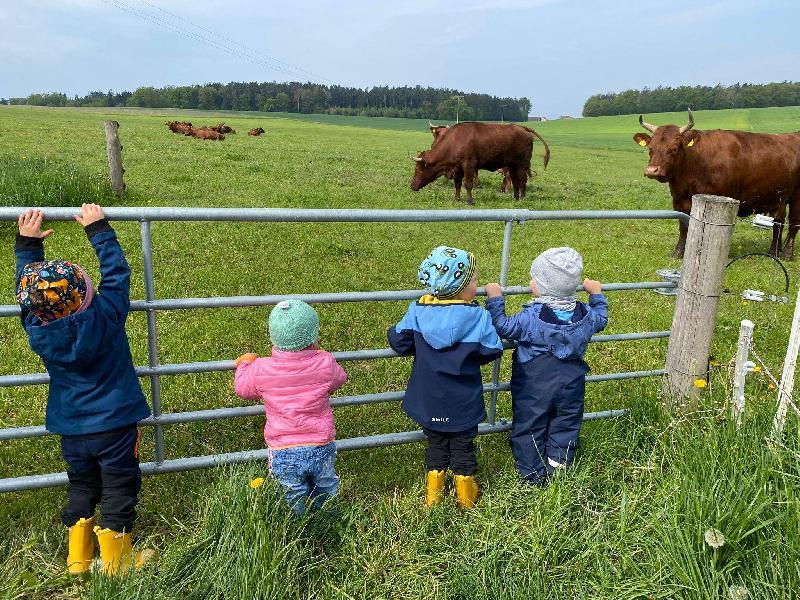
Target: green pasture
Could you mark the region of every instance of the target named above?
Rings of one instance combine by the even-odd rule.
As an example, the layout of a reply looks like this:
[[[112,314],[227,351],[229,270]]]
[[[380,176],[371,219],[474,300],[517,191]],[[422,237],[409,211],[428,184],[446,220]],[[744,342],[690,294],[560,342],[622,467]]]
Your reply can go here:
[[[753,598],[791,598],[800,588],[799,450],[796,421],[790,420],[786,445],[766,443],[776,395],[762,375],[752,376],[748,388],[749,419],[740,433],[724,418],[730,380],[727,364],[734,354],[740,319],[755,321],[755,347],[773,372],[780,373],[797,286],[797,265],[790,261],[790,304],[748,303],[731,294],[721,298],[709,391],[698,413],[675,423],[660,414],[656,380],[611,382],[589,385],[586,411],[631,407],[629,417],[585,424],[578,467],[543,491],[518,484],[505,434],[479,438],[481,501],[469,515],[448,504],[429,512],[422,508],[422,445],[340,453],[337,463],[343,485],[337,514],[293,521],[269,485],[252,491],[247,481],[265,471],[265,464],[145,478],[135,539],[160,551],[158,566],[122,582],[68,580],[65,575],[65,531],[59,520],[63,488],[0,496],[0,598],[76,597],[209,598],[728,598],[730,586],[745,586]],[[159,206],[454,209],[452,184],[441,180],[414,194],[408,186],[414,166],[408,156],[431,145],[427,121],[311,115],[122,109],[113,110],[0,107],[0,206],[76,206],[87,200],[107,205]],[[502,223],[374,224],[277,224],[153,223],[155,285],[158,298],[415,289],[417,263],[437,244],[453,244],[476,252],[480,284],[499,278]],[[531,123],[552,148],[550,167],[542,170],[542,145],[535,143],[528,197],[520,203],[500,191],[500,176],[482,172],[475,209],[669,209],[668,188],[642,176],[648,155],[631,140],[639,128],[637,115]],[[654,281],[656,269],[681,265],[669,256],[678,235],[673,221],[527,222],[514,227],[509,284],[526,285],[531,260],[548,246],[571,245],[583,253],[586,275],[607,282]],[[245,352],[269,353],[265,308],[161,312],[158,318],[161,363],[232,359]],[[386,347],[385,331],[403,315],[406,302],[320,305],[322,346],[333,351]],[[167,458],[263,448],[263,417],[167,427]],[[242,405],[233,392],[231,372],[162,378],[164,412]],[[611,292],[608,334],[669,329],[675,299],[639,291]],[[596,374],[663,367],[667,340],[592,344],[586,358]],[[731,128],[770,132],[800,130],[800,108],[695,112],[696,129]],[[57,437],[0,443],[0,478],[63,470]],[[336,409],[339,439],[416,428],[396,403]],[[342,395],[404,389],[411,362],[397,359],[344,364],[351,378]],[[0,427],[42,424],[47,387],[0,388]],[[0,374],[42,372],[16,319],[0,319]],[[77,223],[53,223],[56,234],[46,241],[47,256],[77,260],[97,279],[97,260]],[[127,194],[121,203],[109,191],[102,120],[119,120]],[[774,263],[765,258],[737,262],[725,281],[731,290],[775,285]],[[209,125],[223,120],[239,132],[218,143],[170,134],[163,122],[174,119]],[[115,223],[133,271],[132,299],[144,298],[139,224]],[[13,243],[16,225],[0,223],[7,260],[0,264],[0,304],[14,304]],[[739,221],[730,256],[767,251],[772,234]],[[127,327],[136,364],[148,362],[144,313],[131,313]],[[710,526],[723,531],[728,544],[715,553],[702,540]],[[686,122],[685,112],[645,116],[653,124]],[[141,459],[153,460],[152,434],[146,429]],[[510,397],[500,394],[498,417],[510,417]],[[256,125],[267,131],[260,139],[245,134]],[[513,297],[508,304],[516,311],[527,298]],[[502,381],[509,377],[510,358],[503,359]]]

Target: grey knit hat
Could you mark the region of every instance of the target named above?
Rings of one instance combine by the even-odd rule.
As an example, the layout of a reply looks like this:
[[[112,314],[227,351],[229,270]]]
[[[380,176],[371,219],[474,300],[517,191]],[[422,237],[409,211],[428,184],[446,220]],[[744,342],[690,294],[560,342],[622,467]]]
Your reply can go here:
[[[532,279],[536,285],[539,295],[544,296],[558,298],[575,297],[576,289],[580,286],[583,269],[582,256],[575,250],[568,247],[550,248],[539,255],[532,263],[530,273]]]
[[[305,302],[295,299],[280,301],[272,310],[269,316],[269,333],[272,344],[280,350],[289,351],[298,351],[306,348],[317,341],[319,333],[319,318],[315,310]]]

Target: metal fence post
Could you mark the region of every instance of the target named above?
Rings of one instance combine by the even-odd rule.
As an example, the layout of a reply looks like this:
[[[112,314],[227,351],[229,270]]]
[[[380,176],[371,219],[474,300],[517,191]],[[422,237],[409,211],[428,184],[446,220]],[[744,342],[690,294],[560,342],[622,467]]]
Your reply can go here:
[[[141,237],[143,264],[145,283],[145,298],[148,303],[155,300],[153,268],[152,244],[149,220],[141,220]],[[162,412],[160,393],[160,377],[157,373],[150,375],[153,419],[157,422],[154,426],[155,446],[155,462],[160,463],[164,461],[163,427],[158,422]],[[147,308],[148,357],[150,368],[159,366],[156,312],[156,308]]]
[[[508,281],[508,276],[510,253],[510,248],[513,225],[513,221],[506,221],[504,225],[504,234],[501,260],[500,281],[500,286],[505,287]],[[496,408],[498,392],[496,388],[490,394],[490,402],[487,420],[491,426],[495,424]],[[491,382],[495,387],[499,381],[499,377],[501,358],[497,358],[493,363],[492,370]]]
[[[745,403],[745,395],[744,390],[747,371],[747,363],[754,327],[753,322],[748,320],[741,320],[735,367],[732,402],[731,411],[738,427],[741,423],[742,415],[744,411]]]

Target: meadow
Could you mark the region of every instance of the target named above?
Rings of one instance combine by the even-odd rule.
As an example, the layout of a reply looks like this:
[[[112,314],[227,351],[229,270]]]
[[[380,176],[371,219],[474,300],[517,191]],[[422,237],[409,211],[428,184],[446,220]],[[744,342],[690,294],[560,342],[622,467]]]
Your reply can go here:
[[[289,516],[271,484],[252,490],[248,481],[266,472],[263,463],[145,478],[134,539],[159,551],[157,565],[122,581],[76,580],[65,576],[66,533],[58,518],[65,491],[59,488],[3,495],[0,499],[0,598],[522,598],[728,598],[746,588],[752,599],[800,596],[800,447],[797,423],[791,416],[785,441],[767,439],[776,396],[762,375],[749,378],[748,416],[741,431],[732,426],[724,411],[740,319],[755,321],[755,347],[774,373],[780,373],[793,305],[748,303],[731,294],[722,298],[712,353],[718,363],[697,412],[676,420],[661,413],[657,379],[594,383],[587,389],[587,411],[630,407],[628,416],[584,425],[579,464],[547,488],[532,490],[517,481],[505,434],[479,437],[481,499],[475,510],[464,514],[450,501],[428,512],[422,505],[422,446],[418,444],[341,453],[337,460],[343,488],[336,511],[297,521]],[[431,146],[426,120],[160,110],[103,110],[0,107],[0,204],[7,206],[75,206],[87,200],[109,206],[155,206],[454,209],[452,183],[439,181],[414,194],[409,188],[413,153]],[[481,284],[499,278],[502,223],[331,224],[154,223],[155,288],[159,298],[415,289],[417,265],[432,247],[446,242],[475,251]],[[589,209],[669,209],[668,188],[642,176],[647,154],[631,140],[639,128],[636,115],[533,123],[553,152],[549,168],[542,170],[540,144],[534,146],[533,177],[524,202],[499,192],[500,176],[484,173],[474,208]],[[656,281],[655,269],[681,266],[670,254],[678,232],[673,221],[529,222],[514,227],[509,284],[526,285],[531,260],[546,247],[569,244],[582,252],[587,276],[607,282]],[[265,307],[161,312],[158,316],[161,363],[232,359],[245,352],[269,353]],[[384,348],[386,329],[402,317],[406,302],[320,305],[322,347],[331,350]],[[262,448],[263,417],[172,426],[166,430],[167,458]],[[164,412],[242,405],[233,393],[230,372],[163,377]],[[605,334],[669,329],[674,299],[647,291],[609,292],[611,320]],[[667,340],[592,344],[586,357],[595,374],[663,367]],[[0,477],[64,470],[56,437],[0,442]],[[695,112],[696,127],[778,132],[798,129],[800,108]],[[335,409],[339,438],[415,429],[396,402]],[[402,390],[411,366],[407,359],[345,363],[351,379],[339,395]],[[0,427],[42,424],[47,387],[0,388]],[[42,372],[15,318],[0,318],[1,374]],[[80,262],[97,281],[96,259],[77,223],[53,223],[56,234],[46,241],[47,254]],[[127,193],[121,202],[109,192],[102,119],[119,120]],[[174,118],[212,124],[224,120],[239,132],[218,143],[172,135],[163,123]],[[144,298],[138,223],[114,224],[133,270],[132,299]],[[767,251],[771,234],[739,221],[730,255]],[[12,248],[16,224],[0,223],[8,260],[0,264],[0,304],[14,303]],[[732,291],[769,279],[766,261],[740,261],[725,280]],[[136,364],[147,363],[145,314],[130,313],[128,331]],[[727,544],[715,551],[704,542],[704,532],[713,526],[724,534]],[[651,123],[685,123],[685,113],[646,115]],[[141,460],[153,460],[152,431],[145,430]],[[790,299],[797,293],[797,263],[785,263],[791,274]],[[498,417],[510,417],[510,398],[500,393]],[[500,380],[508,380],[511,356],[504,357]],[[260,139],[245,134],[258,125],[267,131]],[[508,304],[516,310],[527,298],[515,296]]]

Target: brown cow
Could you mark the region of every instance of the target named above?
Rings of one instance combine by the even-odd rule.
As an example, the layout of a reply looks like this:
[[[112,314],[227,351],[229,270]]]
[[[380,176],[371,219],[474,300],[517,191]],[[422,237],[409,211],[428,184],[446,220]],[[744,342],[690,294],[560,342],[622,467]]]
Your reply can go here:
[[[184,122],[172,121],[165,123],[168,127],[173,133],[177,133],[188,136],[191,135],[192,126],[192,122]]]
[[[449,125],[434,125],[429,119],[429,125],[433,138],[433,142],[431,148],[433,148],[449,128]],[[503,176],[503,181],[501,185],[501,193],[507,193],[511,184],[510,174],[507,168],[503,167],[495,172]],[[479,178],[479,174],[476,170],[475,179],[475,188],[482,188]],[[447,179],[453,179],[454,177],[452,173],[446,173],[445,175]]]
[[[800,132],[785,134],[766,134],[724,130],[693,131],[694,119],[689,109],[687,125],[680,127],[674,125],[654,126],[639,118],[641,125],[654,135],[638,133],[632,137],[639,145],[648,147],[650,159],[643,176],[669,184],[674,210],[689,213],[693,194],[708,194],[726,196],[739,200],[739,216],[746,216],[758,212],[770,213],[775,219],[770,253],[776,257],[780,248],[782,233],[788,204],[790,208],[790,225],[782,255],[787,258],[792,258],[795,237],[800,226]],[[680,221],[679,238],[672,256],[680,258],[684,252],[688,226]]]
[[[213,126],[207,126],[206,128],[216,131],[222,134],[230,133],[234,134],[237,132],[229,126],[224,123],[220,123]]]
[[[248,135],[253,136],[259,136],[265,133],[264,129],[260,127],[252,129],[248,132]]]
[[[458,202],[463,178],[467,192],[467,204],[473,204],[472,191],[474,177],[477,169],[496,170],[502,167],[508,167],[516,200],[525,197],[527,179],[530,174],[530,162],[533,151],[534,135],[545,145],[544,164],[546,169],[550,156],[549,147],[539,135],[531,129],[513,124],[494,124],[475,122],[462,122],[451,127],[441,140],[430,149],[412,158],[416,163],[414,175],[411,181],[411,190],[416,191],[448,172],[453,172],[455,188],[455,198]]]
[[[224,135],[212,129],[205,127],[202,128],[192,129],[191,133],[192,137],[199,139],[214,140],[225,140]]]

